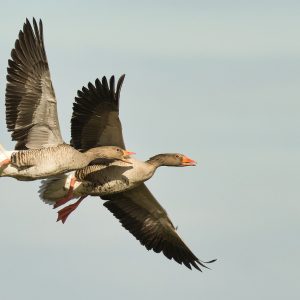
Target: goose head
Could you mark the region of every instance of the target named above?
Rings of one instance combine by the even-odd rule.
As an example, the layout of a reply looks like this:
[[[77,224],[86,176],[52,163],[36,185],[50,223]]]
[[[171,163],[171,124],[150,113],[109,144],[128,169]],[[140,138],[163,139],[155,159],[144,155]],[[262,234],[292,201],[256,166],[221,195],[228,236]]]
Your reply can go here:
[[[127,163],[131,163],[131,162],[127,160],[129,159],[131,154],[132,155],[136,153],[120,148],[116,146],[100,146],[102,147],[97,147],[89,149],[84,153],[92,160],[96,160],[94,159],[100,158],[112,160],[119,160]]]
[[[162,166],[172,166],[176,167],[195,166],[197,162],[184,155],[179,153],[166,153],[164,154],[159,154],[150,158],[147,162],[157,167]]]

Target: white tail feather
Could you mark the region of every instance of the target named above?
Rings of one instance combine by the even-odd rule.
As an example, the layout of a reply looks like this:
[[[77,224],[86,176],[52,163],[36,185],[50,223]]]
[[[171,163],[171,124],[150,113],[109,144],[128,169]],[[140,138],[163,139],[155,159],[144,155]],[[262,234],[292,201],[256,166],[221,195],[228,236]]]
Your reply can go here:
[[[0,145],[0,161],[7,159],[10,159],[12,154],[12,153],[17,152],[19,151],[17,150],[9,151],[5,150],[5,149],[2,145],[1,143]]]
[[[0,143],[0,161],[2,161],[8,158],[9,158],[9,157],[6,152],[6,151],[2,145]]]
[[[42,201],[46,203],[47,204],[51,205],[55,204],[57,200],[64,198],[67,195],[70,183],[70,178],[75,174],[63,174],[58,176],[57,176],[46,179],[47,180],[42,180],[41,185],[39,191],[39,195]]]

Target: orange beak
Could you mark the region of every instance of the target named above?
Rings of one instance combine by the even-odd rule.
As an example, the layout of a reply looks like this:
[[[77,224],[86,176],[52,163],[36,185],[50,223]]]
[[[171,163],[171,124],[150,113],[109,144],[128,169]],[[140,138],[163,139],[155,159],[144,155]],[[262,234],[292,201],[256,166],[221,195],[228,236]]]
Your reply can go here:
[[[131,152],[131,151],[124,150],[123,152],[124,156],[128,156],[136,154],[135,152]]]
[[[182,166],[194,166],[196,165],[196,161],[193,160],[185,156],[182,158]]]

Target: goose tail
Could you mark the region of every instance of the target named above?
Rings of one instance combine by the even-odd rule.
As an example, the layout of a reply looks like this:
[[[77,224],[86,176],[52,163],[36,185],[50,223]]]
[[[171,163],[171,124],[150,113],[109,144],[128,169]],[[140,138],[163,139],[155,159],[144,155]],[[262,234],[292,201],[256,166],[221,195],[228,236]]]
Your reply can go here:
[[[9,172],[13,170],[8,171],[7,167],[10,165],[11,161],[11,156],[14,151],[9,151],[5,150],[3,146],[0,143],[0,177],[10,176],[13,177],[11,172]],[[12,169],[14,169],[13,167]]]
[[[67,196],[70,185],[71,180],[74,175],[74,172],[70,172],[72,173],[57,175],[59,176],[51,177],[41,181],[41,184],[39,190],[39,195],[41,200],[45,203],[50,205],[54,205],[57,201]]]
[[[10,159],[11,153],[14,151],[6,151],[2,144],[0,144],[0,162],[7,159]]]

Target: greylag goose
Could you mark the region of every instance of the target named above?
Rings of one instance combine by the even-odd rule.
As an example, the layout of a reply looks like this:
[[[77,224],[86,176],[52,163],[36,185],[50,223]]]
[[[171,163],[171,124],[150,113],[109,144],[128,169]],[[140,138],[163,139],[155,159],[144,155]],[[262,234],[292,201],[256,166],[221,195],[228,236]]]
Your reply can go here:
[[[178,235],[175,228],[164,209],[151,193],[143,182],[151,178],[157,168],[161,166],[194,166],[196,162],[181,154],[159,154],[144,162],[131,158],[131,166],[118,161],[110,163],[97,163],[71,173],[43,180],[39,193],[43,201],[58,207],[74,197],[81,197],[77,202],[66,207],[59,211],[58,219],[64,223],[68,216],[87,195],[99,195],[103,200],[107,200],[104,204],[121,223],[123,227],[132,233],[148,250],[152,249],[156,252],[162,252],[168,259],[174,259],[177,263],[182,264],[191,269],[193,267],[201,271],[201,267],[207,268],[206,264],[215,261],[203,262],[195,256]],[[87,88],[83,87],[82,91],[78,91],[73,108],[73,114],[71,123],[72,143],[75,148],[83,149],[107,144],[125,147],[123,139],[121,123],[119,119],[119,100],[121,87],[124,79],[124,75],[119,79],[115,93],[115,81],[112,75],[109,86],[104,76],[102,82],[98,78],[93,86],[90,82]],[[71,196],[68,192],[69,184],[73,177],[77,179]],[[65,196],[67,192],[69,197]]]
[[[60,132],[55,94],[52,84],[44,45],[42,20],[38,24],[33,18],[33,28],[27,19],[11,53],[11,58],[8,62],[8,69],[6,93],[6,120],[8,131],[12,132],[12,140],[17,141],[14,151],[5,151],[1,146],[0,151],[0,176],[14,177],[19,180],[33,180],[63,173],[84,167],[97,158],[107,158],[124,160],[131,153],[117,147],[96,147],[92,149],[86,148],[84,152],[80,152],[71,146],[64,143]]]

